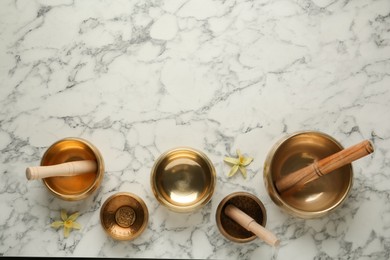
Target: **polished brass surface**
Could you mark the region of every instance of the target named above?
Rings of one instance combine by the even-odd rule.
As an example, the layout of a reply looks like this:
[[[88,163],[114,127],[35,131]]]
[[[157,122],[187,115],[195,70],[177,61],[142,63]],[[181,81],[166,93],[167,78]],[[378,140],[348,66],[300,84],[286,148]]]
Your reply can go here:
[[[116,211],[115,216],[116,223],[120,226],[125,228],[130,227],[134,223],[136,219],[136,215],[134,210],[131,207],[127,206],[122,206]]]
[[[346,198],[352,186],[353,176],[352,164],[349,164],[331,173],[309,183],[302,188],[280,194],[276,188],[275,182],[293,171],[300,169],[314,162],[344,149],[335,139],[328,135],[317,131],[300,131],[285,137],[276,143],[268,154],[264,166],[264,181],[267,191],[271,198],[277,205],[290,214],[299,217],[307,219],[320,217],[330,213],[340,205]]]
[[[43,156],[41,162],[41,166],[46,166],[81,160],[95,160],[97,163],[97,171],[75,176],[68,176],[52,177],[41,179],[46,186],[53,194],[62,199],[72,201],[84,199],[90,195],[100,186],[104,173],[104,162],[100,153],[96,147],[86,140],[79,138],[66,138],[61,140],[60,140],[50,146]]]
[[[148,224],[149,215],[147,207],[143,200],[141,198],[134,194],[126,192],[119,192],[109,197],[102,206],[100,212],[100,218],[102,226],[106,233],[111,237],[117,240],[132,240],[138,237],[144,231]]]
[[[157,159],[152,169],[151,178],[151,184],[154,195],[158,201],[172,211],[181,212],[189,212],[197,209],[208,203],[214,192],[216,181],[216,173],[213,165],[205,154],[192,148],[180,147],[166,152]]]
[[[265,227],[267,218],[265,208],[263,204],[257,197],[252,194],[245,192],[234,192],[225,197],[219,204],[216,211],[216,220],[217,226],[222,235],[233,242],[242,243],[248,242],[254,240],[256,237],[256,235],[249,231],[248,231],[229,217],[224,213],[227,206],[232,204],[244,212],[255,220],[256,222]]]

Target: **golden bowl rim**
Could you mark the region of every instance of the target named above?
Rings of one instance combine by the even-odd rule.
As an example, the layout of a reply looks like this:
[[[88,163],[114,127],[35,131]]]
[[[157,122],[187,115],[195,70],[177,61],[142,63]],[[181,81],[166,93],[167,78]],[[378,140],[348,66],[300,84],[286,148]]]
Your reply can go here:
[[[116,240],[123,241],[130,241],[135,239],[139,237],[145,230],[148,225],[149,219],[149,213],[147,205],[141,197],[135,194],[130,192],[126,192],[122,191],[123,192],[117,192],[109,196],[104,202],[101,207],[99,215],[100,217],[100,222],[103,229],[107,235]],[[104,209],[107,204],[112,200],[120,196],[127,196],[132,198],[136,200],[141,206],[144,213],[144,217],[142,225],[138,230],[137,233],[132,236],[127,237],[120,237],[116,236],[108,231],[105,227],[104,223],[103,222]]]
[[[155,197],[160,204],[172,211],[180,213],[186,213],[198,210],[207,204],[211,199],[214,193],[216,185],[216,171],[214,165],[206,154],[199,150],[191,147],[185,146],[179,146],[167,150],[160,155],[155,161],[151,170],[150,180],[151,188]],[[158,190],[157,185],[155,181],[158,167],[163,160],[169,155],[176,152],[180,152],[181,151],[185,151],[193,153],[198,155],[207,165],[210,170],[210,179],[209,192],[201,200],[194,204],[185,206],[181,206],[172,204],[165,200]]]
[[[220,202],[217,207],[215,215],[216,222],[218,229],[223,236],[227,239],[236,243],[245,243],[250,242],[256,239],[258,237],[254,234],[250,237],[242,239],[234,237],[227,233],[225,229],[223,228],[220,217],[222,213],[222,209],[225,204],[231,199],[238,196],[244,196],[248,197],[252,199],[260,206],[263,216],[263,223],[258,223],[264,227],[265,227],[267,222],[267,211],[263,203],[258,197],[251,193],[246,191],[239,191],[228,194],[224,197]]]
[[[58,192],[47,184],[46,178],[43,178],[42,181],[48,190],[54,195],[58,198],[68,201],[77,201],[82,200],[88,197],[94,193],[100,186],[102,182],[104,176],[105,170],[105,164],[102,155],[98,149],[89,141],[83,138],[75,137],[67,137],[59,140],[55,142],[48,147],[43,155],[40,164],[43,167],[43,163],[51,148],[58,144],[62,142],[69,141],[76,141],[84,144],[91,149],[94,154],[96,158],[97,166],[97,175],[93,184],[87,190],[83,192],[78,194],[68,195],[62,194]]]
[[[273,145],[271,149],[268,153],[265,160],[263,170],[263,179],[266,190],[272,201],[279,207],[287,213],[293,216],[298,217],[304,219],[310,219],[319,218],[327,215],[335,211],[345,201],[349,194],[353,185],[353,177],[354,173],[352,164],[347,165],[349,168],[350,175],[350,179],[347,187],[345,192],[338,202],[326,209],[322,210],[314,211],[310,211],[310,212],[298,209],[291,206],[282,199],[272,179],[272,176],[270,172],[272,158],[281,145],[291,138],[298,135],[307,134],[314,134],[319,135],[326,138],[331,141],[340,148],[340,150],[344,149],[343,145],[333,137],[330,135],[321,131],[313,130],[301,130],[286,135],[281,138]]]

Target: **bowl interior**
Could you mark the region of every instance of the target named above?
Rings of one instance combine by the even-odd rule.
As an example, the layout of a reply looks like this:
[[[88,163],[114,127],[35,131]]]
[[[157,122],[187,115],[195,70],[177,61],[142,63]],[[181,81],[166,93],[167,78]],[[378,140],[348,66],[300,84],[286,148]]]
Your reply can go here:
[[[339,143],[329,136],[325,134],[317,132],[307,132],[293,135],[281,142],[273,152],[269,158],[268,175],[267,177],[271,187],[270,193],[272,198],[278,202],[286,205],[298,214],[303,215],[313,213],[313,217],[321,214],[339,205],[346,197],[350,189],[353,175],[352,168],[350,164],[340,168],[307,184],[301,189],[290,192],[279,193],[275,186],[275,182],[292,172],[302,168],[316,161],[342,150],[343,148]]]
[[[41,161],[41,165],[44,166],[59,164],[72,161],[85,160],[93,160],[97,161],[97,171],[79,175],[66,177],[66,176],[44,178],[43,181],[50,191],[61,198],[68,200],[77,200],[85,197],[98,187],[102,178],[104,172],[102,159],[96,148],[84,140],[70,138],[68,139],[64,139],[57,142],[48,148]]]
[[[148,221],[148,211],[146,206],[142,199],[134,194],[122,192],[110,196],[104,203],[100,212],[101,224],[108,235],[117,240],[132,240],[139,236],[146,228]]]
[[[224,213],[226,206],[231,204],[235,206],[244,212],[255,220],[255,221],[265,227],[266,221],[266,211],[264,206],[258,198],[251,194],[244,192],[237,192],[229,195],[223,199],[220,203],[217,208],[216,215],[216,219],[217,225],[221,233],[228,239],[235,242],[242,243],[252,241],[257,237],[252,232],[248,231],[229,217]]]
[[[190,211],[208,202],[213,193],[215,185],[215,171],[213,166],[205,155],[192,149],[179,148],[168,152],[162,155],[156,162],[152,172],[151,180],[154,193],[159,202],[173,210],[180,211]]]

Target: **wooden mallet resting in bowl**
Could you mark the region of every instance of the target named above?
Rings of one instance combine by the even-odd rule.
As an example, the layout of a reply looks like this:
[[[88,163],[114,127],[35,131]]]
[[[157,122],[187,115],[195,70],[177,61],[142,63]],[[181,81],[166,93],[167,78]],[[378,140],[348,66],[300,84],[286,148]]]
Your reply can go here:
[[[239,224],[241,226],[247,230],[253,233],[259,238],[264,241],[268,244],[272,246],[277,246],[280,244],[280,240],[270,231],[258,223],[251,217],[232,204],[230,204],[225,207],[224,213],[229,217]]]
[[[92,160],[83,160],[79,161],[75,161],[58,164],[54,165],[46,166],[34,166],[26,168],[26,178],[29,180],[33,180],[51,177],[66,176],[74,176],[94,172],[97,170],[97,165],[96,161]]]
[[[368,140],[365,140],[348,148],[342,150],[329,156],[315,162],[301,169],[291,173],[277,181],[276,182],[276,186],[277,190],[281,193],[289,191],[298,189],[302,187],[306,184],[332,172],[333,171],[354,161],[367,155],[372,153],[374,150],[372,143]]]

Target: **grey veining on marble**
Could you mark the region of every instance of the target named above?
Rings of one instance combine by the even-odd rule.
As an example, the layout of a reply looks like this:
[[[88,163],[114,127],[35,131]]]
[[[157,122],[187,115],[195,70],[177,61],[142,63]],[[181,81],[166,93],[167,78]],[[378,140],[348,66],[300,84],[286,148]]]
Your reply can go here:
[[[231,0],[91,1],[61,0],[51,1],[3,0],[0,6],[0,256],[76,256],[225,259],[390,259],[390,176],[389,172],[390,124],[390,2],[386,0],[269,0],[249,1]],[[274,143],[285,135],[300,130],[318,130],[331,135],[346,147],[365,139],[371,140],[376,148],[374,154],[353,163],[354,177],[353,189],[344,204],[331,215],[318,219],[304,220],[287,215],[272,202],[264,188],[262,173],[264,159]],[[69,136],[80,137],[88,140],[98,147],[106,163],[105,175],[101,188],[91,197],[81,202],[66,202],[53,197],[39,181],[27,181],[24,174],[26,166],[38,165],[45,150],[55,141]],[[176,146],[189,146],[206,152],[217,169],[217,187],[211,202],[199,211],[189,214],[172,213],[158,204],[150,188],[150,170],[158,155]],[[237,244],[227,241],[219,232],[215,223],[215,212],[219,202],[233,191],[248,191],[261,198],[267,210],[267,227],[278,235],[282,242],[278,251],[258,240],[245,244]],[[134,241],[122,242],[112,240],[103,232],[99,217],[100,206],[110,195],[120,191],[133,192],[143,198],[149,209],[150,221],[144,233]],[[50,223],[59,218],[61,208],[82,213],[78,219],[83,229],[73,232],[65,240],[61,231],[50,228]],[[248,169],[248,178],[244,179],[238,174],[228,179],[229,166],[222,161],[225,156],[235,156],[236,148],[255,159]]]

